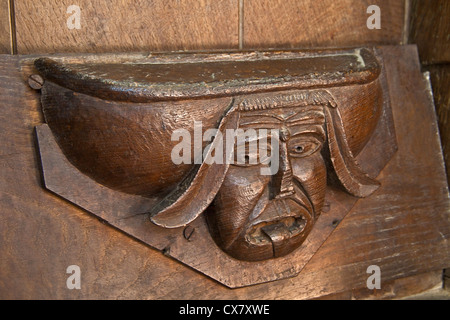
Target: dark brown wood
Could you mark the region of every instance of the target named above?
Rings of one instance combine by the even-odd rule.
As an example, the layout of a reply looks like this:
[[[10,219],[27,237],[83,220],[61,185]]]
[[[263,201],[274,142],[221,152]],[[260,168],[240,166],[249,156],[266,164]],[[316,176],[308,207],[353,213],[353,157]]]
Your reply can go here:
[[[450,148],[450,137],[449,116],[450,100],[448,87],[450,82],[450,40],[448,35],[450,32],[450,21],[448,17],[450,14],[450,4],[446,1],[437,0],[433,1],[413,0],[411,7],[411,26],[409,34],[409,42],[417,44],[421,62],[424,71],[429,71],[431,84],[438,120],[442,146],[447,170],[447,178],[450,182],[450,156],[449,152]]]
[[[0,54],[12,53],[11,52],[11,40],[10,17],[8,1],[9,0],[1,0],[0,3]]]
[[[303,1],[291,0],[244,0],[243,36],[244,48],[296,48],[329,47],[362,46],[381,44],[400,44],[402,39],[405,11],[405,1],[400,0],[392,1],[349,0],[339,1],[328,0],[319,2],[312,0]],[[367,8],[371,5],[376,5],[380,7],[381,29],[367,29],[367,20],[371,14],[367,14]]]
[[[449,296],[444,293],[439,293],[439,290],[443,284],[441,270],[431,272],[384,282],[380,290],[369,290],[366,288],[360,288],[330,295],[319,298],[317,300],[383,300],[407,298],[411,296],[414,298],[416,294],[423,294],[425,296],[419,296],[415,299],[435,300],[436,298],[441,299]],[[437,292],[436,296],[425,294],[427,291]]]
[[[80,173],[76,168],[71,165],[59,150],[49,129],[46,125],[36,127],[39,144],[45,187],[82,208],[94,214],[107,223],[148,244],[154,248],[163,251],[166,256],[170,256],[230,287],[244,286],[291,276],[297,274],[329,234],[336,226],[336,221],[341,221],[355,200],[345,196],[342,191],[332,189],[328,190],[326,203],[340,203],[339,207],[317,221],[313,231],[308,238],[308,244],[304,246],[296,253],[296,257],[290,257],[283,259],[269,260],[257,264],[233,259],[217,247],[209,234],[207,225],[204,217],[200,217],[185,228],[170,229],[158,227],[150,222],[147,215],[141,214],[147,211],[155,205],[156,199],[152,199],[121,193],[100,185]],[[194,230],[192,234],[186,228]],[[64,181],[71,181],[70,186]],[[243,279],[242,274],[247,274]]]
[[[450,40],[448,36],[450,33],[450,23],[448,18],[450,14],[450,2],[443,0],[435,0],[431,1],[417,0],[411,0],[411,15],[410,22],[409,43],[417,44],[419,52],[419,56],[422,64],[426,65],[440,63],[446,63],[450,62]]]
[[[0,133],[3,142],[0,147],[0,172],[3,182],[0,187],[2,205],[0,278],[2,297],[17,298],[209,298],[269,299],[274,298],[311,298],[358,288],[365,290],[368,265],[376,264],[381,267],[382,283],[447,267],[450,263],[448,241],[450,234],[448,222],[449,202],[432,104],[426,93],[426,86],[420,72],[417,54],[413,46],[398,48],[382,48],[399,149],[394,157],[378,176],[381,186],[372,197],[358,200],[349,213],[339,224],[298,276],[265,284],[232,290],[136,241],[51,193],[43,191],[33,136],[33,127],[43,123],[37,93],[27,86],[27,77],[37,71],[29,69],[33,60],[22,57],[2,57],[0,67],[3,98]],[[66,267],[73,264],[80,265],[82,272],[82,290],[68,290],[65,284],[67,278]],[[198,234],[196,230],[190,239],[192,243]],[[242,274],[244,278],[252,275]]]
[[[216,1],[206,0],[163,0],[136,2],[113,0],[88,1],[54,0],[40,2],[29,0],[15,2],[17,34],[17,49],[19,54],[66,52],[128,52],[209,49],[237,48],[238,42],[238,27],[237,4],[235,0]],[[71,5],[77,5],[80,9],[80,29],[69,29],[67,22],[75,12],[68,10]]]
[[[108,100],[131,102],[142,102],[176,100],[186,100],[198,98],[230,97],[261,92],[341,86],[367,83],[375,80],[381,71],[377,60],[370,51],[364,48],[349,50],[296,51],[290,52],[276,51],[236,53],[216,53],[194,54],[184,53],[151,55],[147,57],[143,56],[129,60],[115,56],[100,58],[92,56],[91,60],[71,61],[71,59],[59,59],[43,58],[36,60],[35,65],[44,78],[70,90]]]
[[[405,1],[401,0],[392,1],[386,0],[370,1],[366,0],[322,1],[264,1],[257,0],[195,1],[154,1],[147,3],[136,3],[100,0],[94,3],[84,0],[74,3],[68,0],[39,2],[29,0],[16,1],[17,47],[19,53],[24,54],[60,52],[106,52],[159,51],[187,49],[198,49],[298,47],[335,47],[392,44],[399,44],[403,37],[403,26],[405,15]],[[381,12],[381,30],[371,30],[366,27],[367,9],[371,5],[379,5]],[[67,10],[70,5],[79,5],[81,12],[81,29],[69,29],[66,24],[71,15]],[[238,3],[244,4],[241,11]]]
[[[450,94],[448,89],[450,82],[450,64],[439,64],[435,65],[430,65],[423,68],[429,72],[431,85],[438,121],[442,147],[447,170],[447,178],[449,182],[450,180],[450,157]]]
[[[348,51],[240,53],[236,54],[164,55],[154,58],[112,63],[110,56],[96,58],[95,63],[81,60],[76,63],[39,58],[34,64],[43,77],[32,75],[32,87],[43,83],[41,100],[44,116],[64,154],[82,172],[104,185],[123,192],[150,197],[157,201],[149,210],[151,221],[163,228],[179,228],[191,223],[209,206],[208,223],[217,244],[229,255],[240,260],[256,261],[285,256],[302,245],[321,214],[327,183],[327,164],[347,193],[360,197],[370,196],[380,185],[360,168],[355,158],[371,137],[382,113],[389,114],[389,102],[383,99],[380,80],[381,65],[369,49],[357,49]],[[180,128],[195,135],[194,121],[201,122],[205,130],[217,128],[223,134],[212,142],[209,154],[220,144],[221,154],[229,154],[228,131],[240,128],[244,130],[278,130],[271,137],[271,173],[256,173],[270,168],[247,149],[247,157],[254,156],[255,163],[229,164],[229,156],[218,161],[209,155],[195,166],[180,165],[171,158],[175,147],[171,135]],[[78,184],[74,173],[63,178],[60,173],[68,165],[48,159],[53,151],[42,145],[41,158],[45,167],[44,176],[48,188],[58,194],[96,194],[95,190],[86,189],[86,182]],[[395,136],[390,122],[387,127],[379,126],[380,136],[395,146]],[[39,129],[38,136],[41,144],[50,144],[49,130]],[[126,231],[142,240],[145,231],[134,227]],[[297,263],[292,272],[282,272],[273,267],[273,272],[287,276],[297,273],[302,265]],[[393,153],[385,152],[377,171],[376,176]],[[253,283],[233,280],[225,282],[232,287]],[[71,202],[84,204],[87,196],[70,197]],[[210,246],[196,243],[200,251],[211,253]],[[227,270],[237,271],[231,260],[223,264]],[[156,229],[148,232],[155,236],[166,231]],[[186,250],[197,262],[199,255]],[[260,275],[257,281],[274,280]],[[142,201],[138,199],[133,209],[139,208]],[[189,159],[192,165],[197,156],[193,154]],[[333,96],[345,97],[345,104]],[[129,209],[127,215],[139,214]],[[341,218],[346,214],[343,210],[337,215]],[[204,273],[211,274],[211,264]],[[157,104],[152,101],[173,100]],[[311,255],[307,255],[300,260],[307,261]],[[107,222],[113,218],[106,212]],[[225,98],[204,100],[216,96]],[[239,157],[239,145],[234,151]],[[174,106],[174,99],[182,101]],[[346,119],[350,115],[354,125]],[[189,259],[181,259],[192,266]],[[234,145],[235,136],[229,141]],[[96,203],[102,200],[90,199]]]

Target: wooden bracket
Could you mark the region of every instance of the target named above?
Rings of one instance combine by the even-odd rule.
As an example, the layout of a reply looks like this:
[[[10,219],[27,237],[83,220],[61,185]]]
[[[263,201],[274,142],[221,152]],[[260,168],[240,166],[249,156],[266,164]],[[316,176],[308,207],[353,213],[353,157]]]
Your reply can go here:
[[[375,179],[397,150],[396,139],[382,55],[375,49],[360,48],[349,50],[212,53],[170,53],[139,57],[105,55],[84,57],[40,58],[34,63],[41,77],[41,102],[46,124],[36,127],[44,179],[46,188],[97,216],[117,228],[229,287],[239,287],[291,277],[298,274],[360,197],[369,197],[381,185]],[[181,141],[173,139],[173,132],[185,132],[191,137],[196,134],[195,124],[201,122],[200,137],[215,129],[214,139],[200,141],[200,161],[194,151],[188,158],[191,163],[174,163],[173,151]],[[261,149],[251,151],[249,135],[241,141],[245,156],[239,163],[239,130],[270,131],[270,160],[263,162]],[[271,168],[276,158],[278,163],[272,174],[262,174],[262,169]],[[227,139],[230,130],[238,135]]]

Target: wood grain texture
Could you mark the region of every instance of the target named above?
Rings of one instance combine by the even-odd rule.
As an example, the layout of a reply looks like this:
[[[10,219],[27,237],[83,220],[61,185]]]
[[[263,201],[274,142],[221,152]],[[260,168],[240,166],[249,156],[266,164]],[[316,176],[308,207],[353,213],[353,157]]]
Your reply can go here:
[[[448,193],[433,106],[426,93],[426,85],[420,72],[417,52],[413,46],[400,47],[383,47],[382,52],[385,60],[399,150],[379,176],[382,186],[371,198],[358,200],[352,210],[338,226],[301,273],[296,277],[260,285],[231,290],[131,238],[80,209],[43,189],[40,174],[33,127],[43,122],[37,95],[26,85],[32,61],[25,57],[2,56],[0,60],[0,87],[2,94],[0,124],[0,201],[1,205],[0,230],[0,298],[67,299],[201,299],[298,299],[313,298],[360,288],[365,291],[368,265],[375,264],[381,267],[382,285],[398,279],[430,272],[450,266],[449,242],[450,232]],[[68,290],[66,286],[66,268],[73,263],[81,267],[81,290]]]
[[[66,20],[72,15],[66,12],[68,7],[75,3],[70,0],[59,1],[54,0],[42,2],[28,0],[16,2],[17,47],[20,54],[35,53],[66,52],[113,52],[175,50],[219,48],[236,48],[238,43],[237,3],[233,0],[220,1],[204,0],[187,0],[183,1],[173,0],[135,1],[131,2],[118,0],[111,1],[103,0],[93,2],[85,0],[75,2],[81,9],[81,29],[68,29]]]
[[[0,0],[0,54],[1,54],[11,53],[11,49],[10,28],[10,24],[9,11],[8,0]]]
[[[336,1],[330,0],[317,2],[312,0],[305,1],[287,0],[245,0],[244,5],[244,48],[279,47],[291,48],[296,47],[326,47],[335,46],[339,47],[360,45],[383,44],[399,44],[402,39],[404,16],[404,0],[393,1],[379,0],[375,1],[369,0],[354,0]],[[370,5],[379,5],[381,13],[381,29],[368,30],[366,23],[367,19],[370,15],[365,12]]]
[[[264,60],[248,55],[204,54],[207,62],[195,63],[199,55],[184,54],[176,59],[184,69],[180,74],[177,64],[157,64],[154,57],[134,62],[130,55],[96,55],[97,64],[91,65],[79,55],[80,63],[66,62],[64,57],[37,60],[34,64],[46,81],[41,88],[42,110],[48,125],[37,127],[40,154],[46,188],[103,219],[132,236],[230,287],[251,285],[296,275],[334,229],[333,221],[342,220],[357,199],[342,192],[326,192],[326,170],[322,154],[313,152],[298,159],[283,143],[298,143],[302,132],[286,123],[286,129],[297,131],[292,141],[287,130],[280,147],[280,174],[269,179],[259,174],[260,167],[214,166],[200,166],[194,183],[178,185],[180,178],[192,172],[190,166],[184,174],[168,157],[175,145],[170,142],[170,134],[179,128],[192,129],[193,120],[202,120],[204,128],[216,127],[218,118],[207,114],[222,114],[232,98],[190,100],[200,94],[204,80],[208,83],[208,90],[215,87],[227,89],[230,95],[237,96],[246,88],[246,95],[235,98],[233,111],[227,111],[225,127],[236,129],[238,111],[244,126],[249,123],[255,126],[263,115],[289,116],[294,107],[302,116],[314,111],[316,123],[327,122],[328,133],[330,158],[338,159],[330,166],[350,193],[365,197],[379,185],[354,166],[353,154],[366,154],[366,162],[371,168],[370,177],[376,177],[390,159],[395,142],[394,123],[384,116],[391,115],[388,96],[382,97],[382,87],[386,88],[384,72],[370,49],[360,49],[357,57],[354,50],[334,54],[332,60],[322,52],[313,56],[297,51],[282,53],[290,59],[280,60],[280,53],[264,53]],[[147,103],[134,104],[96,99],[102,91],[96,82],[86,81],[86,74],[92,74],[91,68],[99,70],[103,80],[124,75],[127,81],[113,81],[122,85],[103,91],[103,99],[130,99],[136,87],[124,90],[130,74],[146,88],[152,88],[148,95],[139,95],[140,101]],[[168,210],[148,199],[132,199],[89,181],[80,171],[106,186],[124,192],[158,198],[158,190],[178,188],[182,197],[169,199],[173,204]],[[283,90],[290,84],[299,89],[318,85],[309,81],[296,82],[308,78],[311,71],[317,81],[322,73],[326,76],[318,84],[331,90],[270,92],[283,71],[290,69],[289,80],[283,81]],[[156,92],[166,93],[172,85],[180,92],[182,84],[186,86],[186,101],[153,102]],[[264,81],[257,91],[270,91],[251,95],[253,87],[241,81],[250,73],[253,80],[252,70],[264,70]],[[190,228],[196,228],[195,236],[187,241],[180,230],[155,227],[144,214],[150,210],[152,222],[160,226],[180,227],[190,223]],[[250,204],[265,196],[268,204],[257,215]],[[292,184],[289,171],[312,197],[305,203],[305,195]],[[302,245],[285,259],[268,260],[257,264],[241,261],[258,260],[284,255]],[[255,192],[251,197],[246,190],[250,189],[267,191],[279,198],[274,202],[265,195]],[[214,202],[207,214],[209,229],[202,218],[196,219],[210,204],[207,199]],[[328,202],[334,208],[319,218],[323,202]],[[342,128],[337,119],[345,123],[348,140],[342,141]],[[75,90],[76,95],[53,83],[52,79]],[[277,201],[282,201],[287,213],[275,207]],[[360,153],[370,136],[377,137]],[[174,59],[173,55],[160,55],[159,60]],[[331,74],[337,73],[338,84],[335,88]],[[73,68],[84,71],[73,79]],[[274,228],[263,230],[272,236],[264,238],[260,228]],[[357,82],[356,86],[342,86],[350,80]],[[216,246],[207,229],[214,230]],[[213,71],[217,74],[213,79],[204,75]],[[251,186],[244,184],[243,179],[253,180]],[[73,85],[72,80],[83,79],[79,85]],[[64,152],[64,156],[54,140],[55,136]],[[223,245],[227,241],[235,242],[236,246]],[[340,112],[323,110],[329,108],[339,108]],[[152,73],[153,78],[138,78]],[[89,159],[94,161],[86,165],[80,164]],[[316,140],[316,148],[325,141]],[[295,207],[301,202],[306,209]],[[120,171],[126,175],[114,178]],[[364,64],[357,64],[357,59],[363,59]],[[132,146],[137,149],[123,152]],[[119,89],[115,95],[110,89]],[[226,238],[227,234],[240,235]],[[118,60],[116,64],[104,62]]]
[[[442,287],[443,283],[442,278],[442,270],[437,270],[426,273],[384,282],[382,288],[378,290],[368,290],[366,288],[351,290],[318,298],[318,300],[375,300],[373,299],[382,300],[397,299],[425,292],[431,290],[435,290]],[[446,294],[443,292],[436,296],[439,298],[446,297]]]
[[[413,0],[411,4],[411,17],[410,26],[409,43],[417,44],[419,52],[420,59],[423,64],[428,64],[450,62],[450,22],[449,18],[450,14],[450,2],[445,0],[435,0],[431,1],[417,0]]]
[[[450,2],[443,0],[428,1],[420,0],[413,0],[411,3],[411,23],[409,35],[409,42],[417,44],[421,62],[424,70],[429,71],[431,83],[439,126],[442,146],[447,169],[447,178],[450,182],[450,97],[449,93],[450,73],[450,21],[448,18],[450,14]]]

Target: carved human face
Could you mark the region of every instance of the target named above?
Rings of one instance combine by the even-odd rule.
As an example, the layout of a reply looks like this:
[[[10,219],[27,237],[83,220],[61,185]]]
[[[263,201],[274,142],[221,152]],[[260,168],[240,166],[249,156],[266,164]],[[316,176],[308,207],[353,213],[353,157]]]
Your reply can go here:
[[[277,174],[261,175],[261,168],[271,164],[261,159],[255,163],[231,164],[221,188],[207,214],[207,220],[213,237],[218,245],[232,257],[242,260],[255,261],[278,257],[288,254],[301,245],[311,230],[322,209],[326,186],[326,167],[320,151],[326,139],[324,126],[325,120],[322,106],[309,106],[300,108],[284,108],[243,112],[240,121],[240,129],[266,129],[270,133],[270,129],[278,130],[278,150],[268,150],[268,154],[279,151],[279,164]],[[276,139],[276,136],[269,136],[268,139]],[[253,156],[249,153],[245,159]],[[269,147],[274,143],[267,142]],[[246,149],[247,153],[253,151]]]

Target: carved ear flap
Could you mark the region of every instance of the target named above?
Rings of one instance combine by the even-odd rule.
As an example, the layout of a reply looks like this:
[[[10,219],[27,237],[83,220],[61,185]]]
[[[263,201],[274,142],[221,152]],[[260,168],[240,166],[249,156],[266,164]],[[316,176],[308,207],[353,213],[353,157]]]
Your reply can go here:
[[[371,178],[363,172],[353,155],[348,145],[341,116],[339,110],[334,104],[329,107],[325,107],[324,110],[325,114],[329,149],[331,161],[337,176],[344,188],[351,194],[358,197],[366,197],[373,193],[379,186],[379,182]]]
[[[215,197],[222,184],[228,169],[231,159],[225,158],[221,165],[213,161],[209,161],[212,156],[212,151],[218,147],[223,146],[223,155],[230,158],[233,154],[226,154],[226,140],[225,129],[231,129],[236,130],[239,122],[239,111],[235,113],[232,100],[231,106],[221,120],[218,130],[222,133],[221,137],[217,140],[218,134],[214,139],[202,164],[196,165],[186,179],[179,184],[178,187],[154,207],[150,213],[150,220],[157,225],[167,228],[174,228],[184,226],[196,219],[210,204]]]

